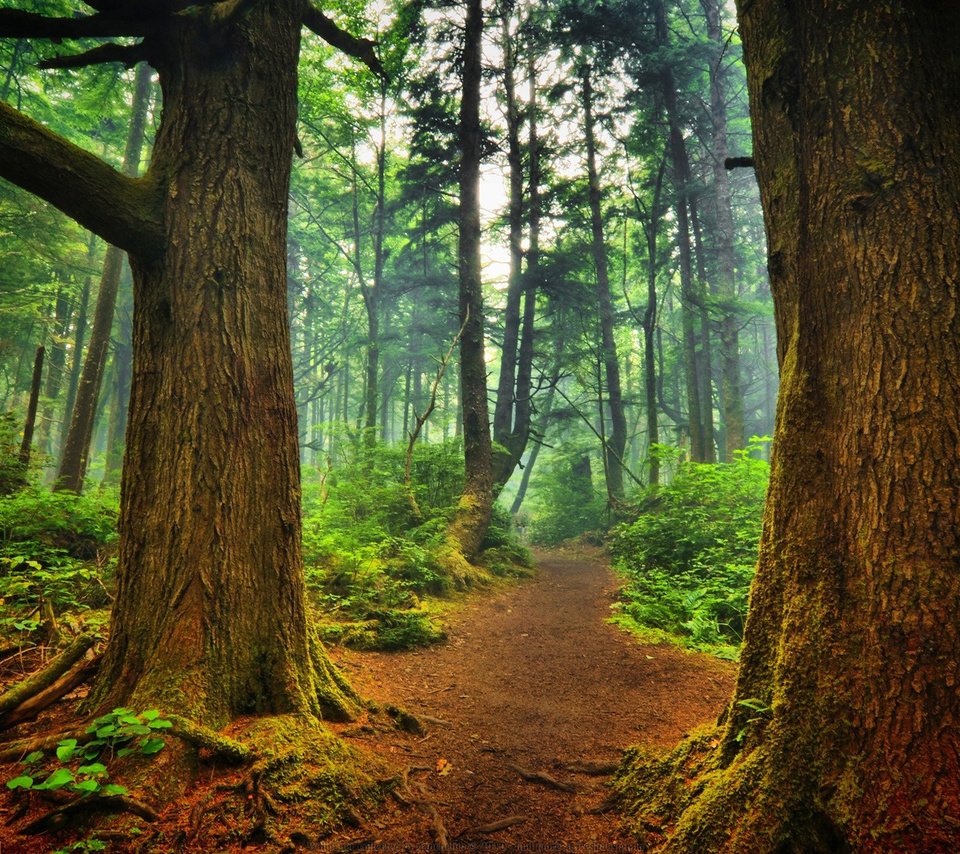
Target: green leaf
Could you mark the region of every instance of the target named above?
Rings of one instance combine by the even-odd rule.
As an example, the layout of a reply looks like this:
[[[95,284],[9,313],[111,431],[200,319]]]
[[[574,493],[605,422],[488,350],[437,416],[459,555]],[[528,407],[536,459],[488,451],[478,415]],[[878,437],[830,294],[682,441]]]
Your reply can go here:
[[[78,774],[98,775],[107,773],[107,769],[105,765],[101,763],[93,763],[86,765],[81,765],[77,770]]]
[[[49,790],[61,788],[69,783],[73,782],[75,778],[73,773],[70,769],[62,768],[54,771],[46,779],[43,783],[36,785],[32,788],[39,790]]]
[[[165,745],[164,740],[159,738],[146,738],[141,743],[140,748],[140,752],[145,755],[151,755],[160,751]]]
[[[118,731],[116,726],[112,723],[99,727],[96,732],[97,737],[105,739],[117,734]]]
[[[100,787],[100,783],[95,779],[90,778],[81,781],[74,784],[72,788],[76,791],[83,793],[91,793],[97,791]]]
[[[22,761],[21,764],[26,765],[30,765],[35,763],[39,761],[43,758],[44,754],[42,751],[34,751],[26,756]]]
[[[141,716],[144,720],[148,721],[152,721],[158,718],[160,714],[159,710],[155,709],[150,709],[143,712]]]
[[[30,789],[33,785],[33,777],[25,775],[9,779],[6,784],[7,788],[13,790],[19,788]]]
[[[120,723],[134,726],[141,725],[141,722],[140,718],[134,715],[125,715],[118,718]]]
[[[147,735],[151,733],[151,729],[147,726],[140,724],[137,725],[124,727],[123,733],[126,737],[130,737],[134,735]]]
[[[117,750],[116,754],[118,758],[122,758],[135,752],[133,748],[125,747]]]
[[[110,783],[101,787],[100,794],[104,796],[121,796],[129,794],[129,790],[123,786],[118,784]]]
[[[171,721],[164,719],[157,719],[155,720],[151,720],[148,726],[152,729],[162,729],[171,728],[173,725]]]
[[[124,707],[118,707],[113,709],[111,715],[119,717],[127,715],[135,715],[135,712],[131,709]]]
[[[56,750],[56,757],[62,762],[66,762],[70,760],[74,754],[77,743],[77,739],[67,739],[59,742],[59,744]]]

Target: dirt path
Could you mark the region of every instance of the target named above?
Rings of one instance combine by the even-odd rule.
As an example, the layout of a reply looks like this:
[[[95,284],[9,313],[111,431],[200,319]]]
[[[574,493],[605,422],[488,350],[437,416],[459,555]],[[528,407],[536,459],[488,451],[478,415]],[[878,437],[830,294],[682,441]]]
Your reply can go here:
[[[615,816],[590,813],[606,799],[605,778],[572,772],[564,765],[578,761],[615,763],[622,748],[639,742],[671,746],[690,728],[716,717],[732,691],[734,666],[706,656],[687,654],[672,648],[640,646],[618,629],[605,623],[617,583],[598,552],[541,554],[537,578],[488,597],[479,597],[453,619],[446,645],[411,653],[362,653],[345,650],[337,655],[356,687],[371,698],[399,705],[416,715],[436,719],[425,738],[345,730],[344,734],[411,767],[411,792],[432,799],[454,849],[481,841],[502,850],[595,851],[631,850],[633,841],[620,830]],[[371,850],[411,851],[430,844],[432,819],[428,807],[393,805],[372,825],[326,844],[365,838],[373,843]],[[577,786],[576,794],[522,779],[510,765]],[[518,815],[526,819],[496,833],[470,834],[470,830]],[[436,771],[441,758],[450,764],[443,775]]]

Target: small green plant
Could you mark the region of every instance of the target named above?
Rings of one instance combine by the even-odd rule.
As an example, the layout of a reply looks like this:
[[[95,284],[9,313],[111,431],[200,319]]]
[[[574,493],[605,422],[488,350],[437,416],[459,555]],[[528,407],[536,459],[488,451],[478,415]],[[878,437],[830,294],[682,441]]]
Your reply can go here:
[[[764,499],[769,475],[769,465],[755,455],[764,440],[757,439],[730,464],[680,463],[675,479],[671,483],[646,491],[634,509],[635,519],[614,529],[609,543],[616,568],[626,579],[613,619],[625,627],[658,630],[679,639],[682,645],[733,659],[742,637],[747,608],[748,593],[756,560]]]
[[[60,741],[55,752],[56,760],[43,769],[45,754],[41,751],[33,751],[22,760],[25,772],[7,781],[6,785],[9,790],[20,789],[38,791],[65,789],[81,796],[96,795],[107,797],[130,794],[124,786],[108,782],[109,773],[105,762],[136,753],[146,756],[154,755],[164,748],[165,740],[158,734],[173,725],[170,721],[161,717],[159,711],[153,709],[137,714],[128,708],[119,707],[93,721],[86,730],[87,740],[65,739]]]
[[[736,701],[736,705],[746,708],[755,713],[753,717],[749,718],[738,732],[736,736],[736,742],[742,743],[746,735],[748,726],[752,724],[760,721],[769,719],[772,715],[772,707],[768,705],[758,698],[747,698]]]
[[[71,852],[80,852],[80,854],[89,854],[89,852],[99,852],[107,850],[107,843],[95,838],[88,838],[75,842],[67,848],[60,848],[53,852],[53,854],[71,854]]]

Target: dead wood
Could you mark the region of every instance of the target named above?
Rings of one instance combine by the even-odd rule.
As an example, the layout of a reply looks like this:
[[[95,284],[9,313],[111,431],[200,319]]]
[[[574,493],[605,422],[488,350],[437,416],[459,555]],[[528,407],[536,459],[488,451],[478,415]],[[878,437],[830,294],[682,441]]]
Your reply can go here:
[[[371,836],[367,836],[354,840],[350,841],[336,848],[331,850],[331,854],[348,854],[352,852],[361,850],[375,844],[375,838]]]
[[[159,818],[158,813],[148,805],[131,797],[121,795],[116,796],[82,797],[62,805],[29,822],[19,833],[26,835],[34,835],[57,829],[65,824],[76,814],[87,814],[95,812],[130,812],[152,823]]]
[[[529,771],[513,764],[508,764],[507,767],[515,772],[526,781],[536,783],[565,792],[575,793],[577,790],[575,786],[569,783],[557,780],[546,773]]]
[[[34,718],[42,711],[89,679],[95,673],[100,661],[100,655],[92,655],[89,649],[85,655],[91,656],[79,662],[52,685],[29,698],[8,713],[0,718],[0,730],[5,729],[24,721]]]
[[[85,728],[64,730],[54,733],[20,739],[0,745],[0,762],[17,761],[29,753],[36,751],[45,751],[54,750],[63,739],[75,738],[80,745],[92,739],[94,734],[87,733]]]
[[[27,700],[50,686],[74,666],[95,643],[96,639],[93,635],[85,634],[79,636],[70,643],[66,649],[41,669],[9,689],[0,696],[0,716],[15,709]]]

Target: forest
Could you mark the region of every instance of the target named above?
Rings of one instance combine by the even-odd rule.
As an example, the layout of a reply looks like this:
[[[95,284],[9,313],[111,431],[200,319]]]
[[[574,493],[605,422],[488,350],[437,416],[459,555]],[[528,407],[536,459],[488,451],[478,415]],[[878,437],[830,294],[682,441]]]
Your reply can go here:
[[[12,0],[0,10],[0,767],[0,848],[12,851],[408,851],[955,852],[960,846],[960,185],[960,18],[945,0],[906,4],[811,0],[411,0]]]

